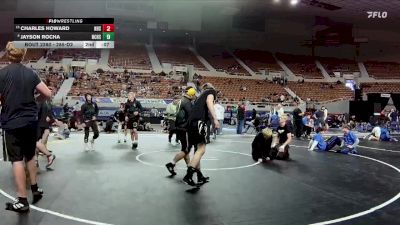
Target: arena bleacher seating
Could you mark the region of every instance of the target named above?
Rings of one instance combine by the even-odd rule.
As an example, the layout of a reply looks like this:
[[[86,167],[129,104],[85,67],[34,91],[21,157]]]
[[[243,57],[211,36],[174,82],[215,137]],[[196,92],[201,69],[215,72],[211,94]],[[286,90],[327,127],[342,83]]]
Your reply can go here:
[[[314,58],[310,56],[300,55],[294,55],[281,53],[277,53],[276,55],[278,59],[284,62],[285,64],[295,75],[304,77],[306,79],[322,79],[324,78],[322,74],[317,67]]]
[[[269,81],[261,80],[243,79],[229,78],[207,77],[202,77],[201,82],[211,82],[220,93],[218,97],[225,102],[232,102],[236,103],[243,100],[249,101],[254,103],[269,102],[280,102],[280,96],[284,95],[288,102],[292,101],[285,89],[281,85],[273,83]]]
[[[275,71],[282,71],[282,69],[276,61],[272,54],[272,53],[264,51],[252,50],[244,50],[238,49],[234,51],[235,56],[239,58],[248,66],[255,72],[259,72],[260,70]]]
[[[198,50],[198,51],[202,57],[203,56],[216,70],[221,72],[225,72],[229,74],[244,76],[250,76],[250,74],[236,61],[234,57],[223,48],[221,46],[210,44],[201,44]]]
[[[135,92],[138,97],[162,99],[167,99],[182,93],[182,85],[179,81],[160,76],[153,76],[149,74],[121,73],[115,73],[110,72],[103,74],[91,74],[93,75],[83,74],[80,79],[75,81],[69,95],[74,96],[80,96],[86,93],[89,93],[95,96],[110,97],[127,97],[127,93],[131,91]]]
[[[365,61],[364,64],[370,76],[376,79],[400,79],[400,64],[395,62],[389,62],[369,61]]]
[[[324,67],[327,72],[331,77],[335,77],[334,72],[340,72],[341,74],[346,73],[360,72],[356,61],[348,59],[344,59],[329,57],[319,57],[317,58]]]
[[[362,83],[361,86],[363,93],[367,94],[370,93],[400,93],[400,84],[398,83]]]
[[[343,84],[334,83],[314,82],[303,83],[295,82],[289,82],[288,87],[298,96],[303,100],[311,99],[313,101],[320,102],[337,100],[344,99],[351,99],[355,97],[353,91],[348,88]]]
[[[155,49],[157,56],[161,63],[169,63],[173,65],[194,65],[195,70],[207,70],[205,67],[197,58],[187,47],[178,46],[174,46],[162,45],[164,46],[159,46],[155,47]]]
[[[53,49],[55,50],[50,50],[47,54],[47,62],[58,62],[62,60],[64,58],[71,58],[76,61],[79,61],[89,59],[93,59],[98,60],[100,57],[100,50],[96,49]]]
[[[110,51],[109,63],[111,67],[114,67],[128,69],[136,69],[151,70],[151,65],[149,57],[146,49],[144,45],[119,45],[114,49]]]

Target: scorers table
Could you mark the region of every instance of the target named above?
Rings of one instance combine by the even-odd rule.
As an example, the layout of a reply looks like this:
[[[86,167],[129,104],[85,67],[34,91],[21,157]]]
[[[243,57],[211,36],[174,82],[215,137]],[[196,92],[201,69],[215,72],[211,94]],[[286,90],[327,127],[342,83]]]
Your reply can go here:
[[[110,49],[114,48],[115,34],[114,18],[14,18],[14,43],[17,48],[74,48],[97,49]]]

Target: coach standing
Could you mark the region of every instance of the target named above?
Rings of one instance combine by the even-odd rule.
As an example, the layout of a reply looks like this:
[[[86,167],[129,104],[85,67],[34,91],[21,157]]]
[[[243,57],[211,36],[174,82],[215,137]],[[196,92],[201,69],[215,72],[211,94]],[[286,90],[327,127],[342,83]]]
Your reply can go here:
[[[297,102],[295,102],[294,104],[295,110],[294,108],[292,115],[293,113],[293,119],[295,130],[295,135],[298,140],[301,136],[303,131],[303,123],[302,119],[304,115],[304,114],[299,107]]]
[[[36,144],[38,120],[38,110],[34,95],[36,89],[41,96],[37,97],[41,100],[49,99],[51,96],[51,92],[34,71],[26,67],[21,63],[26,53],[26,49],[17,49],[12,42],[8,42],[6,49],[6,53],[11,64],[0,70],[0,90],[2,106],[1,117],[1,122],[4,133],[5,158],[12,162],[13,171],[17,190],[18,198],[15,203],[6,203],[6,209],[20,213],[29,211],[29,204],[27,200],[26,182],[25,163],[29,172],[33,199],[32,203],[34,204],[42,198],[43,192],[38,186],[36,177],[37,173],[37,167],[34,159]]]

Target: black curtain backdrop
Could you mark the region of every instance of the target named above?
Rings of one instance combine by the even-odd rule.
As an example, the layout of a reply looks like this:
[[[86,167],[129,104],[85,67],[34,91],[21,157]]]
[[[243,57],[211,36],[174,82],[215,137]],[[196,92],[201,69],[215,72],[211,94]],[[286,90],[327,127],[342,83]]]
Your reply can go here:
[[[385,98],[381,97],[381,94],[379,93],[374,93],[372,94],[368,94],[368,101],[372,103],[379,103],[381,104],[381,108],[380,111],[384,109],[388,103],[390,98]]]
[[[393,103],[396,108],[396,109],[400,111],[400,94],[391,94],[391,95],[393,102]]]

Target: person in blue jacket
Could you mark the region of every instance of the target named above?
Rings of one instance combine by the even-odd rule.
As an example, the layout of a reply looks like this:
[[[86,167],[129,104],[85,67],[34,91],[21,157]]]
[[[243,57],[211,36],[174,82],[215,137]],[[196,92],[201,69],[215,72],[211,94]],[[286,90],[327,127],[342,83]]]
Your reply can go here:
[[[352,131],[351,132],[351,128],[349,125],[345,125],[343,128],[344,135],[342,144],[341,148],[342,149],[336,152],[346,154],[350,153],[353,154],[358,154],[357,147],[359,143],[359,139],[356,134]]]
[[[341,146],[342,142],[340,138],[336,136],[333,136],[326,140],[324,138],[322,134],[324,132],[324,128],[319,127],[316,129],[316,133],[313,138],[309,143],[308,150],[313,152],[316,147],[319,151],[329,151],[335,147],[336,146]]]

